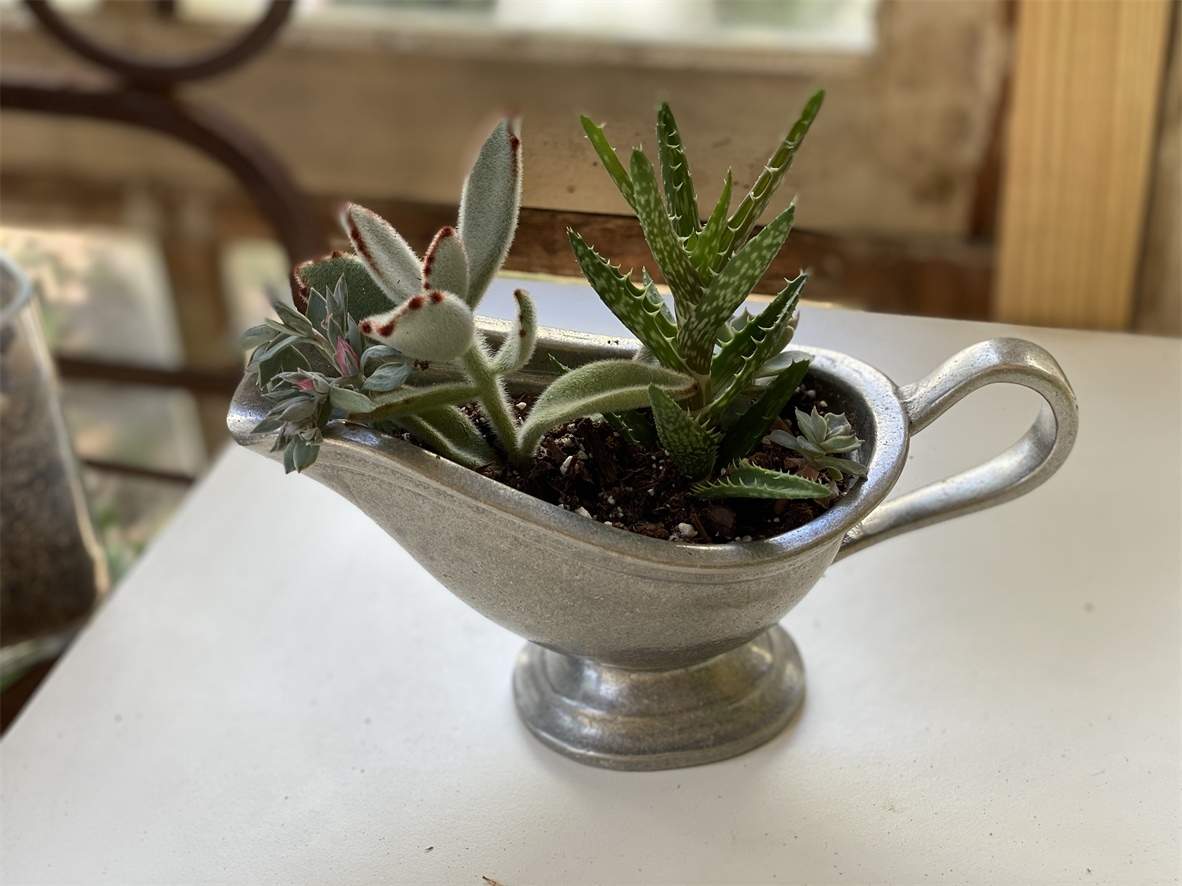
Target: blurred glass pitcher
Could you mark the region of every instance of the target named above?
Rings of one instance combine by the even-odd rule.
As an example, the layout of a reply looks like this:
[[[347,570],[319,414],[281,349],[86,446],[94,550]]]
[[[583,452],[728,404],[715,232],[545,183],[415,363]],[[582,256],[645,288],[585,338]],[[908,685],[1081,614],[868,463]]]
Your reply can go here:
[[[91,525],[77,467],[61,412],[54,367],[45,341],[30,281],[4,254],[0,252],[0,686],[34,664],[57,653],[89,615],[109,584],[106,564]]]

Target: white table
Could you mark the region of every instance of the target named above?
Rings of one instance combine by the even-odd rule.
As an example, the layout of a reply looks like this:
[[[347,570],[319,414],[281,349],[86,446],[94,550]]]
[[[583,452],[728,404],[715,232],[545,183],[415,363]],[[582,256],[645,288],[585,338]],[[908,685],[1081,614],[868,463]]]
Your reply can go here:
[[[1003,507],[890,541],[840,563],[786,620],[808,664],[809,693],[801,715],[783,736],[742,758],[692,770],[629,775],[586,768],[545,750],[517,723],[510,696],[509,671],[520,641],[459,603],[351,506],[306,478],[285,478],[277,465],[240,450],[227,452],[47,682],[3,743],[3,882],[482,884],[482,875],[512,886],[529,883],[924,882],[1174,882],[1179,875],[1180,559],[1179,393],[1182,351],[1177,341],[861,314],[816,308],[804,310],[799,341],[849,351],[903,382],[918,378],[960,347],[1000,333],[1026,335],[1055,353],[1077,389],[1084,423],[1077,448],[1060,474],[1032,495]],[[1035,414],[1034,395],[996,386],[975,395],[916,439],[904,487],[946,474],[1007,445]],[[618,329],[586,291],[538,286],[543,319],[597,332]],[[506,313],[508,282],[500,280],[491,313]]]

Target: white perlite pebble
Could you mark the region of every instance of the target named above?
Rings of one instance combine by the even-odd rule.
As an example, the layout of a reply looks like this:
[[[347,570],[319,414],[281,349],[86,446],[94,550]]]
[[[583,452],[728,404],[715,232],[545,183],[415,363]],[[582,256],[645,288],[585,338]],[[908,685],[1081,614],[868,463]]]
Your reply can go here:
[[[609,495],[606,500],[608,505],[615,505],[616,503],[614,497]]]
[[[688,538],[694,538],[697,534],[695,528],[690,524],[682,522],[678,524],[676,528],[678,533],[683,537]]]
[[[528,405],[525,401],[520,401],[516,403],[516,408],[520,410],[525,410]]]
[[[566,475],[574,458],[573,456],[568,455],[560,465],[560,474]]]
[[[584,507],[580,506],[574,513],[590,518],[592,516],[588,510]]]

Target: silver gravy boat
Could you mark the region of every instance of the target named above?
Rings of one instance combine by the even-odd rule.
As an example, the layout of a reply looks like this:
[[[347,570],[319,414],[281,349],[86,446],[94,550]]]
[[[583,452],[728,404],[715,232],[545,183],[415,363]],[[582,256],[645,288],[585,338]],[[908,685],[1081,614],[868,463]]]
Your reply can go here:
[[[764,541],[710,545],[675,544],[613,528],[529,496],[404,441],[340,421],[330,428],[310,476],[338,492],[369,515],[443,585],[482,614],[529,641],[518,658],[512,682],[517,709],[529,730],[546,745],[582,763],[628,771],[675,768],[725,759],[755,747],[782,731],[803,699],[804,673],[798,649],[779,623],[833,562],[888,537],[1020,497],[1047,480],[1067,458],[1077,433],[1077,407],[1072,389],[1052,355],[1028,341],[1002,337],[964,349],[919,383],[900,387],[874,368],[839,352],[793,347],[812,357],[809,379],[836,411],[845,410],[864,443],[858,459],[869,468],[867,478],[809,524]],[[885,503],[904,466],[910,438],[971,391],[1001,381],[1036,390],[1046,401],[1031,428],[1009,450],[979,466]],[[569,367],[605,357],[631,357],[635,341],[542,329],[535,358],[512,382],[517,391],[538,390],[552,373],[549,353]],[[238,386],[227,423],[237,443],[268,455],[272,435],[251,433],[266,409],[252,376]],[[480,321],[489,339],[503,338],[506,323]]]

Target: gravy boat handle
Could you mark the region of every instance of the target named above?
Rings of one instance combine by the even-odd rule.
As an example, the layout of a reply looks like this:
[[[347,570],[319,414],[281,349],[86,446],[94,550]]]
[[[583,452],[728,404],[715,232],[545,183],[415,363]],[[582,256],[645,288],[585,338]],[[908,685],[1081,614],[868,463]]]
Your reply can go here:
[[[973,345],[956,354],[924,379],[898,390],[913,434],[921,431],[961,399],[982,386],[998,383],[1018,384],[1038,392],[1045,401],[1031,427],[1012,447],[985,463],[883,503],[845,535],[837,559],[896,535],[1007,502],[1031,491],[1055,474],[1072,449],[1078,431],[1078,409],[1074,392],[1057,362],[1046,350],[1031,342],[1014,338],[997,338]]]

